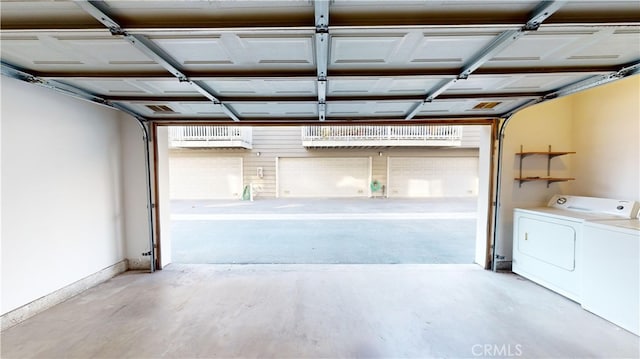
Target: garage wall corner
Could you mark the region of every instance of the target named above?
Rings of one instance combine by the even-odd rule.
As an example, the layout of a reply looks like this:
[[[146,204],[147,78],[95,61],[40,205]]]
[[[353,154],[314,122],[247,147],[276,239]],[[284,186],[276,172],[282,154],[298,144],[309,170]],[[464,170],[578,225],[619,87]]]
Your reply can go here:
[[[117,111],[59,94],[51,90],[3,77],[2,82],[2,136],[1,167],[2,179],[1,278],[1,314],[8,313],[99,273],[108,268],[124,268],[123,185],[122,176],[119,115]]]
[[[149,244],[148,212],[147,207],[147,192],[145,158],[144,147],[145,143],[141,129],[136,119],[121,112],[121,123],[120,132],[122,151],[124,210],[125,255],[128,261],[129,269],[136,269],[145,270],[150,268],[150,257],[141,254],[150,251]]]
[[[495,261],[511,262],[512,251],[513,213],[514,208],[543,206],[554,193],[569,193],[569,184],[565,182],[553,183],[548,187],[546,181],[534,181],[524,183],[520,186],[514,178],[519,176],[519,156],[515,154],[521,151],[521,144],[524,151],[547,151],[550,145],[554,151],[573,151],[572,134],[572,97],[564,97],[527,108],[515,114],[507,125],[503,145],[502,162],[501,195],[498,213],[498,226],[496,236],[496,243],[495,254],[505,257]],[[547,157],[540,155],[526,157],[523,161],[523,177],[534,176],[547,177]],[[554,177],[571,177],[572,156],[561,156],[553,159],[551,163],[551,171]]]

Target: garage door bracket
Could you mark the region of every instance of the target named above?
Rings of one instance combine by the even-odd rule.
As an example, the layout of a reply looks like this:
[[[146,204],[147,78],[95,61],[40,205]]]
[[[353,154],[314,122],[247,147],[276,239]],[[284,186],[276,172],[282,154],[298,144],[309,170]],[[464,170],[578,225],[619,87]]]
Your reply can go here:
[[[325,0],[317,0],[314,2],[315,22],[315,43],[317,75],[318,117],[319,121],[324,121],[326,118],[326,106],[327,86],[329,43],[330,39],[329,34],[329,1]]]

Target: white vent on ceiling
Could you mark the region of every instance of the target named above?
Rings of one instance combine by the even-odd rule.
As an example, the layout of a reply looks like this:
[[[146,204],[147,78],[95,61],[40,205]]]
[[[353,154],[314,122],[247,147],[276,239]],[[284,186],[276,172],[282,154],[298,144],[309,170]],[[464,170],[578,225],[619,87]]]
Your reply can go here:
[[[502,102],[480,102],[473,107],[473,110],[488,110],[493,109]]]
[[[146,105],[146,107],[153,111],[155,113],[176,113],[171,108],[165,105]]]

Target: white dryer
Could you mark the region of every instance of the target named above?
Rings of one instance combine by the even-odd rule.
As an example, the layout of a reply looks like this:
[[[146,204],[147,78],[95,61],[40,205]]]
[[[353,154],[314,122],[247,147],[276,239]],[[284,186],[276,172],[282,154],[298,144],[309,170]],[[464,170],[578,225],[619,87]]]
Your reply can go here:
[[[634,201],[562,195],[554,195],[546,207],[526,209],[515,208],[514,214],[513,254],[512,271],[575,301],[580,302],[581,290],[581,253],[583,226],[585,221],[601,220],[632,219],[638,213],[638,203]]]
[[[589,222],[584,223],[582,254],[582,261],[584,268],[582,273],[581,296],[581,304],[583,308],[635,334],[640,336],[640,218],[628,220],[608,220]]]

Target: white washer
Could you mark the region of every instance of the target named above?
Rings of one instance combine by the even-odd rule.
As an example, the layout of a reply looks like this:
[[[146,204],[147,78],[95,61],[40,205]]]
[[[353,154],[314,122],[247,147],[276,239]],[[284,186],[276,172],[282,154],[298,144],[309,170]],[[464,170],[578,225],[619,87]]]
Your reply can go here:
[[[581,259],[582,234],[584,221],[626,219],[632,219],[637,213],[639,204],[634,201],[574,196],[554,195],[546,207],[526,209],[515,208],[514,213],[513,258],[512,268],[514,272],[575,301],[580,302],[581,271],[583,266]]]
[[[640,336],[640,218],[629,220],[615,220],[586,222],[584,225],[582,251],[582,260],[583,266],[581,288],[581,304],[583,308],[635,334]]]

